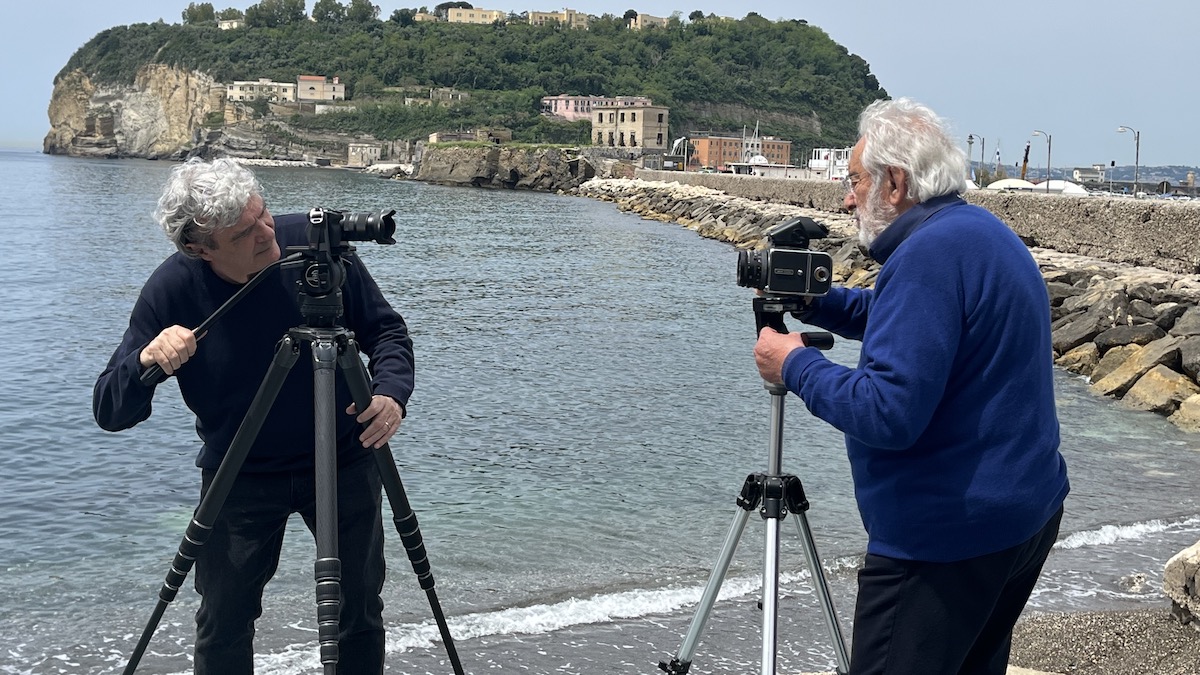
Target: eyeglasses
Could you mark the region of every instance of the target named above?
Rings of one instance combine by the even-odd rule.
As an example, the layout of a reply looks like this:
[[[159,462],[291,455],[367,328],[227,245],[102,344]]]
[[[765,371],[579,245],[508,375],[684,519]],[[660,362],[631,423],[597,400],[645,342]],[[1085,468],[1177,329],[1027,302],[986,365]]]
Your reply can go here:
[[[843,186],[846,193],[854,192],[858,186],[864,178],[863,176],[857,173],[850,173],[843,181]]]

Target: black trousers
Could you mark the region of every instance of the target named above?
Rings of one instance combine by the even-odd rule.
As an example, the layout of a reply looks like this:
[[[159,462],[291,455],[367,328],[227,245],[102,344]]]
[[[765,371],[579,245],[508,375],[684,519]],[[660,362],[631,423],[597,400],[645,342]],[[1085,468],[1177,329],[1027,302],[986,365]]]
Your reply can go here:
[[[1013,627],[1025,606],[1058,533],[1062,515],[1062,508],[1040,531],[1024,543],[999,552],[952,563],[937,563],[901,560],[868,554],[859,576],[858,598],[853,624],[850,675],[1005,675],[1010,652]]]
[[[287,520],[292,513],[300,513],[310,532],[315,529],[315,477],[312,470],[305,471],[239,475],[216,519],[212,533],[196,559],[195,588],[203,598],[196,616],[195,675],[252,675],[254,622],[262,614],[262,591],[277,569]],[[338,674],[369,675],[382,673],[385,641],[380,595],[385,577],[381,507],[381,480],[372,455],[338,469],[338,555],[342,568]],[[203,471],[202,495],[207,491],[216,472]],[[313,627],[317,624],[315,599],[312,606]],[[314,639],[314,655],[319,647]]]

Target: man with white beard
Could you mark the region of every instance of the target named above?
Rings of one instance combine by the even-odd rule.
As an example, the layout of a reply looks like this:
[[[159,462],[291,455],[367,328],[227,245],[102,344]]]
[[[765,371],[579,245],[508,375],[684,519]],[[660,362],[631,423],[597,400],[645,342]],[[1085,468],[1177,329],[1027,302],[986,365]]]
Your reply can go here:
[[[805,346],[802,335],[762,328],[754,352],[761,376],[798,394],[812,413],[844,433],[858,506],[868,537],[852,628],[851,675],[1004,675],[1013,630],[1057,535],[1068,484],[1054,402],[1048,294],[1036,263],[1018,237],[990,212],[964,202],[966,159],[934,111],[907,98],[870,104],[860,117],[860,137],[851,154],[845,205],[858,219],[861,242],[882,265],[874,289],[835,288],[797,314],[803,322],[863,343],[857,368],[831,362],[818,349]]]

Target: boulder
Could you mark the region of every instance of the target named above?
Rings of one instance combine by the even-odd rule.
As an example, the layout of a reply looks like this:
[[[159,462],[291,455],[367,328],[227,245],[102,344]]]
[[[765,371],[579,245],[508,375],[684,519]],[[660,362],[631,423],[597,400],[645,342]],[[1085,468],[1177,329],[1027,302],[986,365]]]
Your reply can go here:
[[[1200,630],[1200,621],[1196,621],[1200,614],[1200,542],[1171,557],[1164,567],[1163,587],[1164,593],[1172,602],[1172,616],[1186,625],[1190,624],[1195,629]]]
[[[1182,401],[1200,393],[1200,388],[1186,376],[1158,364],[1152,368],[1133,385],[1123,397],[1123,401],[1126,405],[1135,409],[1154,412],[1165,415],[1173,414]]]
[[[1173,370],[1179,359],[1179,346],[1184,340],[1179,337],[1166,337],[1142,347],[1111,373],[1091,385],[1093,391],[1103,395],[1121,396],[1139,379],[1156,365],[1165,365]]]

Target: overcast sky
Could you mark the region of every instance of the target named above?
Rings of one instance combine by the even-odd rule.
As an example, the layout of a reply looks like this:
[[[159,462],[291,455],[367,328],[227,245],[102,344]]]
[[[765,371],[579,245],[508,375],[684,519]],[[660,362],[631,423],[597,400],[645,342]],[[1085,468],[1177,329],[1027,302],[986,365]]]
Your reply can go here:
[[[1200,2],[1089,0],[1008,0],[1001,2],[923,0],[906,2],[777,0],[637,0],[617,6],[600,0],[578,0],[564,6],[591,14],[623,14],[627,8],[663,18],[679,11],[684,18],[694,10],[739,18],[752,11],[770,19],[804,19],[865,60],[891,97],[909,96],[929,105],[950,120],[965,149],[968,133],[984,139],[971,147],[977,161],[984,144],[989,164],[998,148],[1007,167],[1020,160],[1027,141],[1031,142],[1030,167],[1045,166],[1047,147],[1045,136],[1031,136],[1038,129],[1052,137],[1051,164],[1061,168],[1099,164],[1133,165],[1135,148],[1134,134],[1116,132],[1124,124],[1141,132],[1140,165],[1200,165],[1200,135],[1193,115],[1197,98],[1194,45],[1200,24]],[[8,28],[0,46],[0,61],[10,82],[8,98],[0,108],[0,147],[39,147],[49,127],[46,111],[55,76],[75,50],[100,31],[116,25],[163,20],[177,24],[189,0],[34,0],[0,0],[0,24]],[[561,5],[518,4],[505,0],[475,6],[508,11],[557,10]],[[420,6],[412,1],[377,0],[383,19],[398,8]],[[215,9],[254,5],[250,0],[214,0]]]

